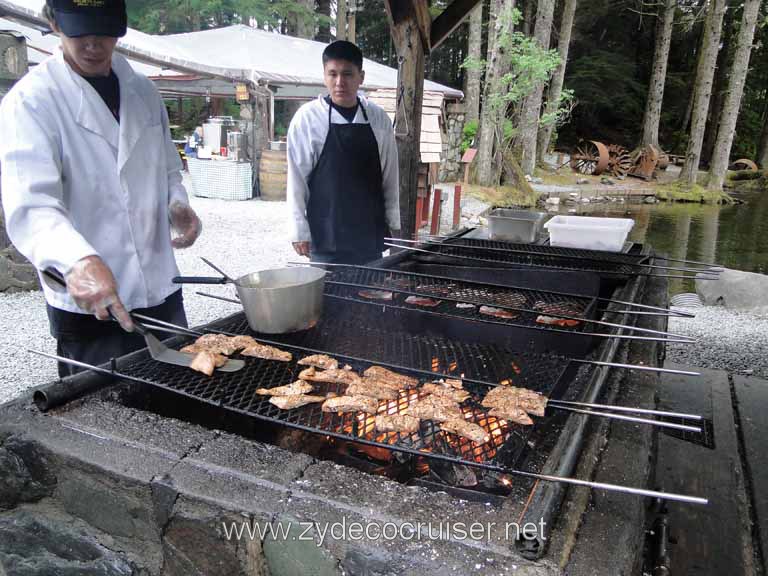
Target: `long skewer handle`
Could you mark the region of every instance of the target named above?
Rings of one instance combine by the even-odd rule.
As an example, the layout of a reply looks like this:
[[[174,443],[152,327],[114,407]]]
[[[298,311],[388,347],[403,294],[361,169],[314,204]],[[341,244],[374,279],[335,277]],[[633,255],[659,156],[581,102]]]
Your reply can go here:
[[[663,428],[667,428],[698,433],[702,431],[700,427],[674,423],[661,421],[657,420],[599,411],[574,408],[557,405],[551,407],[561,410],[582,414],[601,417],[653,426]]]
[[[649,366],[637,365],[618,363],[599,361],[576,359],[572,359],[571,361],[579,363],[594,365],[629,369],[652,372],[691,376],[701,376],[700,372],[687,371]]]
[[[555,405],[576,406],[621,412],[643,414],[664,417],[672,417],[700,421],[703,419],[701,415],[656,410],[613,405],[557,400],[550,400],[547,405]]]

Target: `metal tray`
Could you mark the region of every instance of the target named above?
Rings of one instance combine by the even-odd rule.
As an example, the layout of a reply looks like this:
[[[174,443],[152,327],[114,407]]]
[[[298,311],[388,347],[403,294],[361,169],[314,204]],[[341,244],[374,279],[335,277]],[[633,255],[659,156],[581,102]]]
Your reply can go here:
[[[540,212],[502,208],[494,208],[488,213],[487,218],[489,225],[489,238],[493,240],[500,240],[523,243],[535,243],[548,214]]]

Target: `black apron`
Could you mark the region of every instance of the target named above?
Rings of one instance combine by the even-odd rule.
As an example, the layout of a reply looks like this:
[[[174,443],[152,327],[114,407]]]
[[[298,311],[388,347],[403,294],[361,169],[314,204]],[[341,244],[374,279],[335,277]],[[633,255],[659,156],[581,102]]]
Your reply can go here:
[[[311,248],[313,254],[341,263],[356,263],[380,257],[383,250],[386,229],[381,166],[378,145],[370,123],[358,124],[351,122],[344,124],[331,123],[332,105],[329,104],[328,133],[321,155],[308,180],[309,194],[307,217],[312,237]],[[358,104],[367,123],[369,117],[358,98]]]

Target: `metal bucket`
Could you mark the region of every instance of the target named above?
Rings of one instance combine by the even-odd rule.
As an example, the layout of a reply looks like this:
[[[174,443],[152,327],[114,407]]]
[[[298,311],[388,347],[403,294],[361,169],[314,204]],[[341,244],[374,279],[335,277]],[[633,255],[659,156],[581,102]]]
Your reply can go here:
[[[323,269],[305,267],[297,267],[259,271],[240,277],[235,282],[239,298],[243,306],[250,328],[257,332],[271,334],[294,332],[311,328],[317,323],[322,314],[324,281],[326,273]]]

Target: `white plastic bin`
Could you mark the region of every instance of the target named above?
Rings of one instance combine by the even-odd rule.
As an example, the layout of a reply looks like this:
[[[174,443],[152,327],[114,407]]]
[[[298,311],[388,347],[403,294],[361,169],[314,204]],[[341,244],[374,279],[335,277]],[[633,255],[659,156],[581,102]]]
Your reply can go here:
[[[558,247],[562,247],[615,252],[621,251],[628,235],[635,223],[633,219],[607,218],[557,215],[544,224],[550,235],[550,245]]]

